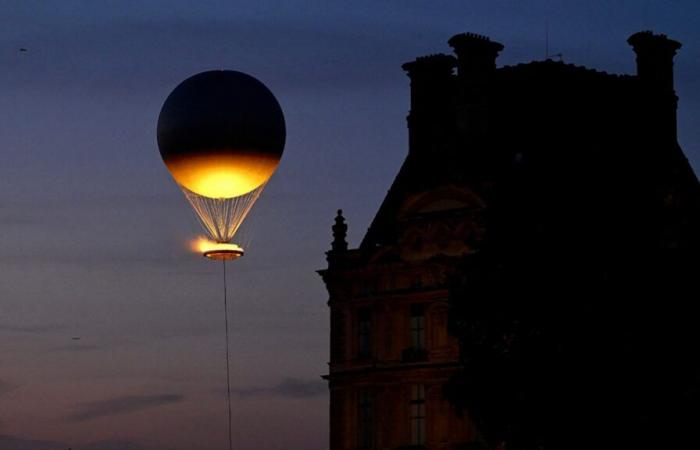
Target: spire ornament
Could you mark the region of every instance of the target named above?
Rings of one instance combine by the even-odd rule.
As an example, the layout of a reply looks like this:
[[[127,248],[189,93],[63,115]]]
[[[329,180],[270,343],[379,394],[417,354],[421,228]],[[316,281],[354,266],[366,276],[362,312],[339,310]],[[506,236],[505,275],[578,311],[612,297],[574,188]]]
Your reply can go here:
[[[343,215],[342,209],[339,209],[335,218],[335,223],[332,227],[333,239],[331,251],[334,252],[343,252],[348,250],[348,244],[346,240],[348,226],[345,222],[345,219]]]

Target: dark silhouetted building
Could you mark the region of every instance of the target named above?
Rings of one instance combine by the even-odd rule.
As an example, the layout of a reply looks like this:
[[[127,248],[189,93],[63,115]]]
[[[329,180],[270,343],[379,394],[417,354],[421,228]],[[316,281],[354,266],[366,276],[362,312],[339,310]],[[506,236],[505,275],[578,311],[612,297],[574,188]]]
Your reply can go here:
[[[637,75],[615,75],[550,59],[497,68],[496,58],[504,46],[481,35],[459,34],[448,40],[456,56],[439,54],[422,57],[403,65],[411,81],[408,155],[358,249],[348,249],[345,220],[339,210],[334,227],[332,248],[327,254],[328,268],[319,272],[328,288],[331,320],[330,389],[330,450],[413,449],[448,450],[468,448],[480,435],[468,413],[454,408],[444,389],[455,372],[465,370],[458,340],[448,332],[449,280],[461,261],[489,246],[532,256],[532,261],[575,255],[584,268],[645,250],[696,249],[700,187],[676,140],[676,96],[673,84],[673,58],[681,44],[662,35],[642,31],[628,38],[637,59]]]

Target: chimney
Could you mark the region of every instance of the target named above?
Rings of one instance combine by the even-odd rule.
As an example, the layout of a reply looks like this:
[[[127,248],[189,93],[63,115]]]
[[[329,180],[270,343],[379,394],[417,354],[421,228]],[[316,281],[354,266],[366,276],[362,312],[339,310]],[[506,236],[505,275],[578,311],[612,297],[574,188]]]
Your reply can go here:
[[[488,37],[470,33],[457,34],[449,39],[448,43],[454,50],[458,58],[458,76],[456,117],[459,140],[462,147],[478,147],[480,141],[487,137],[492,126],[490,105],[491,85],[496,69],[496,60],[500,51],[505,47],[501,43],[491,41]]]
[[[665,91],[670,92],[674,90],[673,75],[673,60],[677,50],[681,48],[681,43],[674,40],[670,39],[664,34],[655,34],[651,31],[643,31],[634,34],[628,38],[628,42],[633,48],[636,54],[637,70],[637,76],[642,80]]]
[[[633,48],[636,54],[637,70],[637,77],[641,83],[644,94],[641,98],[646,115],[642,128],[648,131],[657,130],[656,136],[663,140],[667,139],[673,142],[677,142],[677,97],[674,90],[673,58],[682,44],[662,34],[655,34],[650,31],[643,31],[634,34],[628,38],[628,42]]]
[[[409,139],[409,153],[422,152],[427,152],[444,144],[447,128],[454,124],[454,76],[455,58],[449,55],[441,54],[437,54],[417,58],[413,61],[403,64],[402,68],[406,71],[411,81],[411,99],[410,112],[408,117]]]
[[[458,75],[461,80],[470,81],[482,81],[488,78],[496,69],[496,62],[499,52],[503,50],[504,46],[498,42],[492,41],[488,37],[472,33],[463,33],[454,36],[449,39],[448,43],[453,49],[458,58]]]

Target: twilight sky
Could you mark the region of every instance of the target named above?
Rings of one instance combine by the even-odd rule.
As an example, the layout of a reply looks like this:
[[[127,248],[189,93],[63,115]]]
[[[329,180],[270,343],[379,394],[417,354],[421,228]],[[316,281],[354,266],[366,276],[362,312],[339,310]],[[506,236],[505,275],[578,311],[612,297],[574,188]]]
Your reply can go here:
[[[563,53],[564,61],[619,73],[634,73],[634,54],[625,41],[630,34],[646,28],[665,33],[684,44],[676,60],[680,142],[697,172],[700,164],[700,4],[695,0],[635,1],[301,1],[58,1],[0,0],[0,447],[4,450],[191,450],[225,448],[225,375],[220,266],[188,251],[187,241],[201,233],[193,214],[159,158],[155,137],[156,119],[164,99],[180,81],[200,71],[225,67],[250,73],[264,82],[276,95],[286,114],[288,137],[284,160],[248,220],[241,241],[249,253],[230,267],[235,447],[240,450],[327,449],[327,391],[319,376],[326,372],[329,333],[325,290],[315,270],[324,267],[334,210],[342,206],[349,221],[351,245],[357,245],[405,156],[408,81],[399,65],[427,53],[450,52],[446,39],[462,31],[480,32],[506,44],[498,65],[544,59],[545,23],[549,23],[550,53]]]

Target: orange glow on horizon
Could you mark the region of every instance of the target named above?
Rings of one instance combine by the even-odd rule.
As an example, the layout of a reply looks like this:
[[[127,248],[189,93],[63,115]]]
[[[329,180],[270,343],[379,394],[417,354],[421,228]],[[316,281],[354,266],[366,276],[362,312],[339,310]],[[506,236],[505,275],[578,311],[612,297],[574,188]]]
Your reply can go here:
[[[243,195],[255,189],[267,181],[275,171],[279,163],[279,158],[273,155],[262,153],[241,152],[228,154],[215,153],[192,156],[168,158],[165,162],[171,174],[178,184],[199,195],[210,198],[231,198]]]

